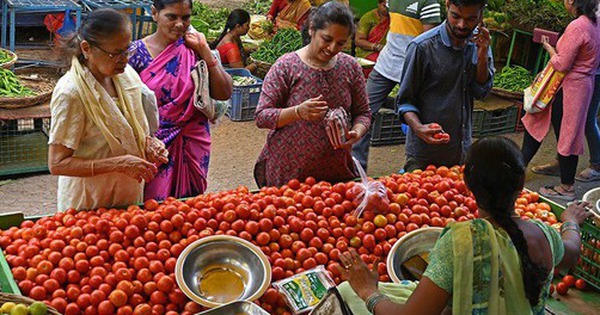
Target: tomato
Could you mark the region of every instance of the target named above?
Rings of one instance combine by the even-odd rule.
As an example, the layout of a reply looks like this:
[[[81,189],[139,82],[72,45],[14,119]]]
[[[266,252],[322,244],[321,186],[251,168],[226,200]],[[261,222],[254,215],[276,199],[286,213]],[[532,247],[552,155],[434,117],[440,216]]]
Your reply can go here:
[[[559,282],[556,286],[556,292],[561,295],[566,295],[568,293],[569,287],[563,282]]]
[[[587,286],[587,284],[585,280],[581,279],[577,279],[575,282],[575,287],[580,290],[584,290]]]
[[[576,281],[575,277],[571,275],[566,275],[562,278],[562,282],[569,288],[574,286]]]

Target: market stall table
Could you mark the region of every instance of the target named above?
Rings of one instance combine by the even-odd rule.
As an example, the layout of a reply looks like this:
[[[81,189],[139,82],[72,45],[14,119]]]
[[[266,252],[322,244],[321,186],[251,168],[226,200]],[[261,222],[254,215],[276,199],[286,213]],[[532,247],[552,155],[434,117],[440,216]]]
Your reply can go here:
[[[9,30],[9,49],[14,52],[15,46],[16,15],[19,14],[31,13],[50,12],[64,12],[67,10],[75,11],[76,15],[76,26],[79,27],[81,19],[81,7],[71,0],[2,0],[2,35],[1,44],[3,48],[6,48],[7,32]],[[10,29],[7,29],[8,25],[8,21],[10,21]]]

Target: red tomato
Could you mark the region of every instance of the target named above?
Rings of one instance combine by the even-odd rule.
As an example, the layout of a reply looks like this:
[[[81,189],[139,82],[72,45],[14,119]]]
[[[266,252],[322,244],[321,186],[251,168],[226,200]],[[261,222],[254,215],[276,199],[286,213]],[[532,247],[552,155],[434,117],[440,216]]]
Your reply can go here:
[[[567,275],[563,277],[562,282],[569,288],[574,286],[576,281],[575,277],[571,275]]]
[[[584,290],[587,286],[587,284],[585,280],[581,279],[577,279],[575,282],[575,287],[580,290]]]
[[[566,295],[568,293],[569,287],[563,282],[559,282],[556,287],[556,292],[561,295]]]

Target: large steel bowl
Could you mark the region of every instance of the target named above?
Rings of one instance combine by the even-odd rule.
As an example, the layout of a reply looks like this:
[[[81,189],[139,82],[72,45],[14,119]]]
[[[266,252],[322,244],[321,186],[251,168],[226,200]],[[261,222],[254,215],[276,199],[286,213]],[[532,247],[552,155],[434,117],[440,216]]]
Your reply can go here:
[[[594,220],[599,226],[600,224],[600,187],[598,187],[590,190],[586,192],[583,196],[582,200],[583,200],[591,204],[591,209],[590,209],[594,215]]]
[[[396,242],[391,249],[387,257],[388,275],[392,281],[398,283],[407,278],[402,272],[402,264],[414,256],[431,251],[443,229],[438,227],[428,227],[415,230],[405,235]]]
[[[237,237],[222,235],[216,235],[203,238],[187,246],[178,258],[175,272],[177,283],[185,295],[193,301],[210,308],[217,307],[235,301],[253,301],[259,298],[269,287],[271,280],[271,268],[266,256],[259,248],[247,241]],[[208,293],[208,280],[210,276],[213,289],[215,285],[220,288],[212,290],[213,293]],[[225,273],[232,281],[222,281]],[[213,292],[223,292],[220,297]],[[230,289],[237,285],[238,290]]]

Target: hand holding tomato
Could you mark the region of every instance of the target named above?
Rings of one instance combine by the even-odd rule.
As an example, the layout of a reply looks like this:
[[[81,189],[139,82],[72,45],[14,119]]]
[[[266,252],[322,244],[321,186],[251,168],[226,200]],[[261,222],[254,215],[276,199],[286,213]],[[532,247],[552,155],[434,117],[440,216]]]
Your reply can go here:
[[[425,124],[421,125],[414,130],[415,134],[421,139],[428,144],[439,145],[443,144],[447,144],[450,140],[450,136],[444,132],[442,128],[439,124],[435,123],[431,123],[429,124]]]

